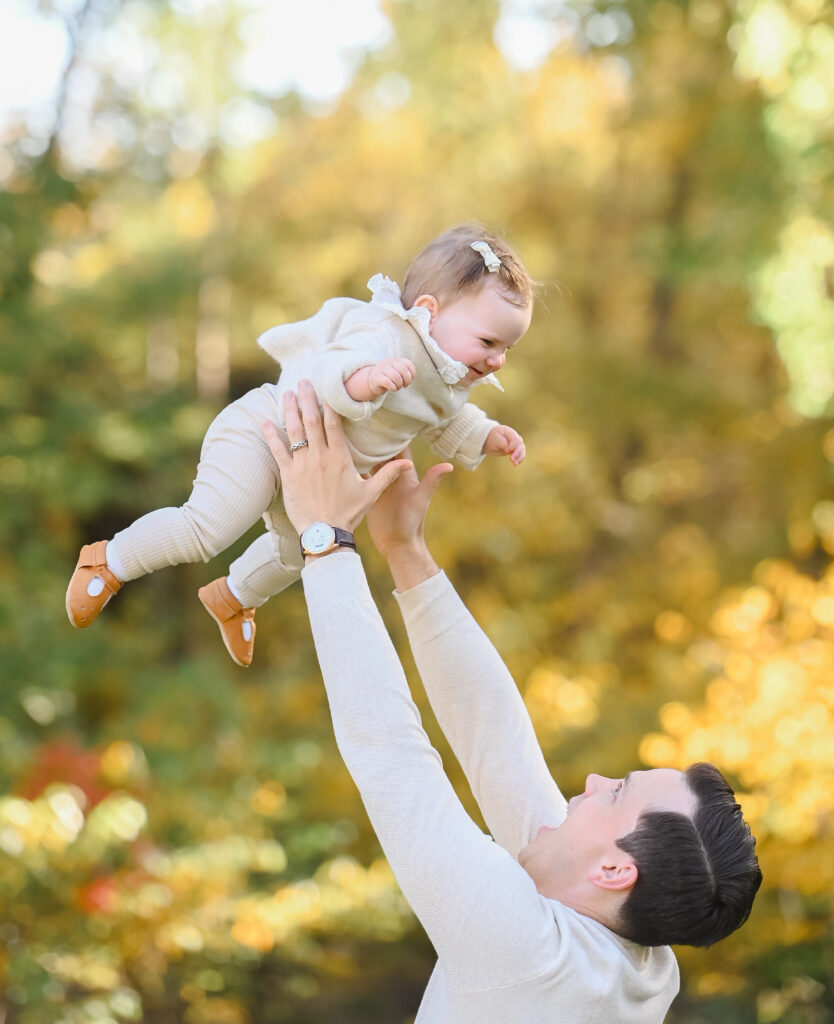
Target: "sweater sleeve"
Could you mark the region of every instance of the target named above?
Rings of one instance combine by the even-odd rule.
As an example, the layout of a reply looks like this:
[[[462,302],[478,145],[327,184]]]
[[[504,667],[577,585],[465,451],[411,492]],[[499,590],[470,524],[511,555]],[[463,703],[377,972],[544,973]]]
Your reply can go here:
[[[369,366],[396,355],[396,343],[390,331],[382,324],[369,322],[360,315],[365,311],[360,309],[359,313],[346,316],[338,333],[327,345],[317,362],[312,381],[314,388],[320,399],[328,403],[339,415],[351,420],[363,420],[369,418],[381,405],[388,393],[384,392],[371,400],[358,402],[351,398],[344,387],[345,380],[362,367]]]
[[[436,717],[462,767],[492,835],[514,858],[542,826],[562,824],[567,804],[549,772],[524,703],[512,677],[494,647],[460,599],[443,572],[396,597],[400,606],[417,666]]]
[[[443,459],[454,459],[467,469],[475,469],[484,458],[483,447],[490,430],[499,424],[492,420],[477,406],[467,403],[456,415],[438,426],[424,429],[420,434],[431,446],[432,450]]]
[[[358,555],[341,551],[307,565],[302,575],[313,635],[329,703],[337,745],[358,788],[372,824],[402,890],[435,947],[451,985],[461,989],[489,988],[536,976],[549,964],[554,952],[554,920],[547,901],[537,893],[531,879],[510,855],[481,831],[464,810],[444,772],[439,755],[430,744],[411,696],[403,671],[368,588]]]

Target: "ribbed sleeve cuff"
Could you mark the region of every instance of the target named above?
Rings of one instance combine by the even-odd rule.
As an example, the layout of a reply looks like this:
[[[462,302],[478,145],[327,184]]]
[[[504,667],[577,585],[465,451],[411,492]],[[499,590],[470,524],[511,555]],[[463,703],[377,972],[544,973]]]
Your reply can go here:
[[[394,590],[393,594],[403,612],[426,601],[430,602],[440,596],[442,592],[451,586],[445,571],[439,570],[434,575],[405,591],[401,592]]]
[[[380,406],[388,393],[386,392],[368,401],[356,401],[350,397],[345,387],[345,381],[358,370],[373,364],[374,360],[369,360],[367,354],[359,353],[352,353],[346,358],[336,362],[331,354],[328,364],[328,373],[317,381],[316,391],[321,399],[328,404],[340,415],[352,421],[360,421],[370,418]]]
[[[326,589],[329,596],[340,597],[351,594],[358,585],[365,589],[367,585],[360,557],[357,552],[345,547],[341,547],[324,556],[316,558],[305,565],[301,574],[305,589],[322,587]]]
[[[466,405],[449,423],[432,446],[434,451],[443,458],[453,458],[466,468],[475,469],[483,459],[483,448],[486,438],[493,426],[497,425],[495,421],[489,420],[481,409],[473,405]]]

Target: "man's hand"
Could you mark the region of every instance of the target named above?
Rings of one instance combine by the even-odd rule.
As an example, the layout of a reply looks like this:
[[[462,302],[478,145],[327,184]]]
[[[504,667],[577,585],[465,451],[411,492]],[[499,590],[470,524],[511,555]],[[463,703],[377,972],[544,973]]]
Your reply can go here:
[[[345,388],[349,396],[355,401],[368,401],[386,392],[393,392],[409,386],[416,376],[416,370],[413,363],[405,358],[389,358],[370,366],[362,367],[345,380]]]
[[[379,552],[386,557],[393,548],[408,546],[423,539],[425,518],[434,492],[443,476],[453,471],[453,466],[447,462],[432,466],[421,481],[412,462],[379,498],[367,516],[367,523],[372,541]],[[410,453],[406,448],[399,458],[410,460]]]
[[[280,470],[285,510],[299,534],[313,522],[320,521],[352,532],[382,492],[403,472],[411,467],[411,462],[401,459],[386,463],[373,478],[363,479],[355,469],[348,450],[339,416],[326,403],[320,413],[316,395],[309,381],[299,381],[298,400],[292,391],[284,392],[283,403],[287,433],[291,444],[306,440],[306,444],[291,454],[272,423],[263,423],[264,434]]]
[[[509,455],[511,463],[517,467],[523,460],[526,454],[525,444],[520,434],[511,427],[504,425],[498,425],[489,432],[483,447],[483,453],[489,455]]]
[[[398,591],[403,592],[435,574],[438,569],[429,552],[424,539],[424,523],[431,499],[442,477],[454,470],[451,464],[443,463],[432,466],[420,481],[412,462],[380,496],[367,515],[367,523],[372,541],[379,552],[386,558]],[[406,449],[400,457],[410,459],[410,452]]]

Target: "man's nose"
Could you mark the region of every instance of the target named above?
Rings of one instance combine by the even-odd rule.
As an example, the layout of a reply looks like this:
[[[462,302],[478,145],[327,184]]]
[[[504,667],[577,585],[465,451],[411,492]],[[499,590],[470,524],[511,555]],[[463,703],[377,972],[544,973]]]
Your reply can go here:
[[[596,792],[604,783],[612,781],[604,777],[594,773],[587,775],[586,782],[585,794],[590,795]]]

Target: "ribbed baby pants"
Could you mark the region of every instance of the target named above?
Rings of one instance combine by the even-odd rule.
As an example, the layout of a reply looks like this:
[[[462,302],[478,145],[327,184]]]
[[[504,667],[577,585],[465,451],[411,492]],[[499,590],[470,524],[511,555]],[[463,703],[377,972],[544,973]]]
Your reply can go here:
[[[280,498],[280,479],[278,468],[262,433],[264,419],[280,425],[283,419],[276,385],[264,384],[225,408],[214,420],[205,437],[191,495],[185,505],[154,510],[115,535],[113,542],[128,581],[163,567],[188,562],[207,561],[227,548],[262,516],[269,532],[256,539],[229,568],[229,575],[245,606],[259,606],[299,578],[303,562],[297,534],[286,516]]]

